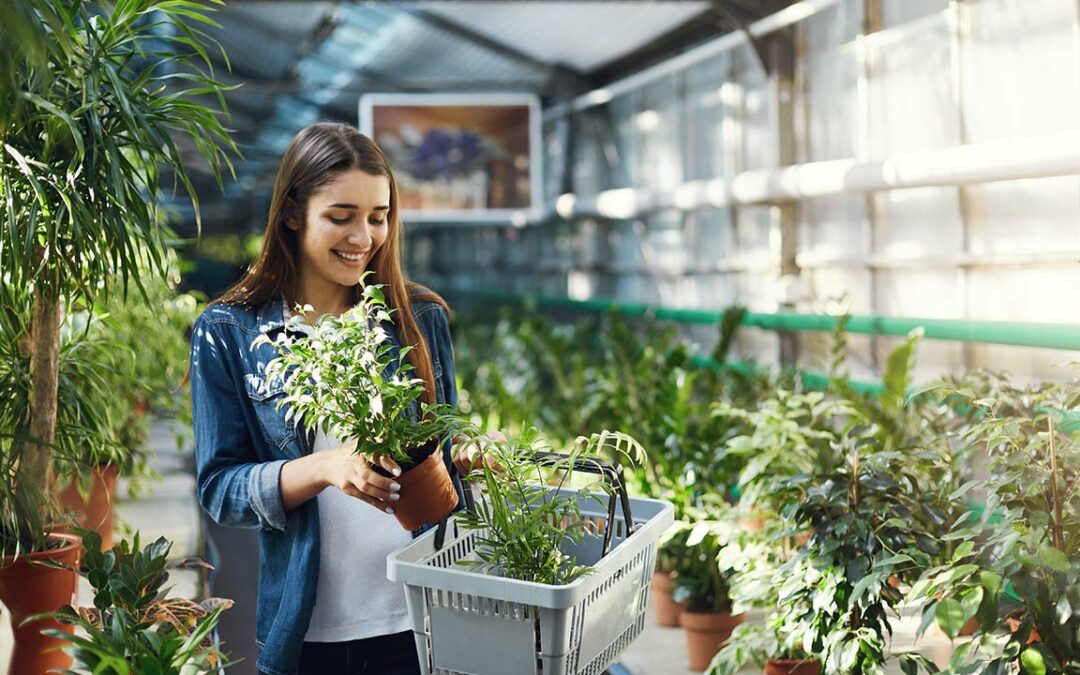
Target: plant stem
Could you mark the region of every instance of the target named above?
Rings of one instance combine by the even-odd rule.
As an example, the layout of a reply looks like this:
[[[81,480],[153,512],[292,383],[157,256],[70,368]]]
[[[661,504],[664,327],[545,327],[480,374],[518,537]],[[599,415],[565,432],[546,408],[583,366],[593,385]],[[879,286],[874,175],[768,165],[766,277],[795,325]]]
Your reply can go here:
[[[29,432],[31,439],[22,462],[23,475],[32,481],[40,481],[39,485],[46,507],[53,502],[55,491],[54,477],[52,469],[52,445],[55,438],[57,411],[61,309],[54,290],[42,289],[34,301],[30,328],[31,340],[30,372],[31,380],[31,391]],[[33,537],[38,533],[25,533]]]
[[[1057,466],[1056,449],[1054,438],[1055,433],[1053,417],[1051,414],[1048,418],[1049,432],[1049,444],[1051,471],[1051,492],[1053,504],[1054,518],[1052,529],[1054,547],[1064,552],[1064,541],[1062,521],[1062,508],[1058,488],[1059,471]]]

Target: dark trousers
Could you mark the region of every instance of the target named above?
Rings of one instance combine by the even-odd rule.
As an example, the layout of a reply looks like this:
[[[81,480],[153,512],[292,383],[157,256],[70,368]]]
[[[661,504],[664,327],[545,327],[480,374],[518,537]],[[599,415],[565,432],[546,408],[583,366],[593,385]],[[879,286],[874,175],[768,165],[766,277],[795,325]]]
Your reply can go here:
[[[420,675],[420,671],[415,642],[412,631],[345,642],[327,643],[305,642],[302,647],[298,675]]]

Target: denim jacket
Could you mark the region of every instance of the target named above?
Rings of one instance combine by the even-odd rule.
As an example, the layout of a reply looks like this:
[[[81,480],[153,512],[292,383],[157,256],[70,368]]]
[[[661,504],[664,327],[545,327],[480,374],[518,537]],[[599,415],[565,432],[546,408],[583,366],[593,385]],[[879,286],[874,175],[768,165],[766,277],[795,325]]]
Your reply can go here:
[[[191,389],[197,471],[197,497],[203,509],[220,525],[259,529],[260,558],[255,640],[261,649],[257,668],[272,675],[294,674],[315,601],[320,552],[317,500],[312,499],[288,512],[283,509],[278,477],[285,462],[312,453],[313,434],[290,424],[277,404],[283,395],[280,377],[268,386],[262,375],[268,362],[276,356],[275,346],[264,344],[251,350],[251,343],[263,332],[273,339],[284,328],[284,303],[277,300],[252,309],[222,303],[209,308],[195,321],[191,355]],[[447,313],[435,302],[412,302],[413,313],[430,349],[438,400],[456,407],[457,395]],[[451,460],[449,441],[443,449],[443,456],[461,500],[461,484]],[[395,345],[401,344],[395,329],[389,332]]]

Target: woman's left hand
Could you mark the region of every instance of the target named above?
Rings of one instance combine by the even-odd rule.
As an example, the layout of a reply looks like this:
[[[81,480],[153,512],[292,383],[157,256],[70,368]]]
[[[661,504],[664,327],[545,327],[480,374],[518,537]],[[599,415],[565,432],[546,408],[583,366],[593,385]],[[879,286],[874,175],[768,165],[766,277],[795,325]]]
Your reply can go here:
[[[507,440],[505,435],[499,431],[492,431],[485,434],[476,442],[468,442],[460,446],[454,445],[454,463],[459,475],[465,476],[483,465],[493,468],[497,470],[501,468],[490,455],[485,454],[484,449],[486,443],[501,443]]]

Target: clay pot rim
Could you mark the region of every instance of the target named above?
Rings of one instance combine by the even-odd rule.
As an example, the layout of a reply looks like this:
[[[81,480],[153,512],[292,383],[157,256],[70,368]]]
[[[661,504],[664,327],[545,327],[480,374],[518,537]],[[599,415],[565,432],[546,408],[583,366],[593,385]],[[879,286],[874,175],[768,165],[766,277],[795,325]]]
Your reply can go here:
[[[717,625],[724,626],[741,624],[745,618],[745,614],[734,614],[730,612],[696,612],[683,609],[680,618],[680,623],[684,628],[691,629],[703,628],[708,629]],[[690,619],[691,626],[687,626],[686,619]]]
[[[403,488],[415,482],[419,476],[436,469],[431,468],[434,461],[443,464],[441,455],[433,453],[419,463],[402,472],[401,476],[393,477],[396,482],[400,484]]]
[[[28,560],[33,564],[47,559],[56,558],[68,553],[73,549],[78,550],[82,544],[81,539],[76,535],[58,532],[50,532],[46,535],[49,539],[66,541],[67,544],[59,547],[15,555],[10,555],[0,558],[0,568],[8,567],[18,562]]]

